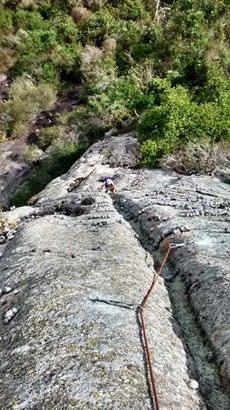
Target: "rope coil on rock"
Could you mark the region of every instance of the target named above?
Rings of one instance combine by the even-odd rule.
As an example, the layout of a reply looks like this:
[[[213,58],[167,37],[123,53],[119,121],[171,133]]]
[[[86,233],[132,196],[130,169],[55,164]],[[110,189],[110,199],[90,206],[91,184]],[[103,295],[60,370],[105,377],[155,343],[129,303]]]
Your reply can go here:
[[[160,408],[157,390],[156,386],[156,382],[154,374],[153,369],[151,358],[150,348],[149,346],[146,328],[146,323],[144,317],[144,308],[150,296],[151,295],[167,261],[171,250],[184,245],[183,243],[178,244],[170,243],[165,237],[164,239],[167,245],[167,250],[159,269],[156,273],[150,286],[142,300],[139,306],[138,311],[138,315],[140,320],[142,336],[144,344],[144,352],[147,364],[149,381],[150,389],[150,393],[152,401],[155,405],[155,410],[159,410]],[[158,228],[156,229],[160,232]]]

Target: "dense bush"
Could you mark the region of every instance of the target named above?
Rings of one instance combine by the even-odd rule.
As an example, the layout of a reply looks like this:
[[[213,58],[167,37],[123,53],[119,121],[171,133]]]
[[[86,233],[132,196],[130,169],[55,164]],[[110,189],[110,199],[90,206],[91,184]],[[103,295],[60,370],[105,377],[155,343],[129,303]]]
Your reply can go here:
[[[142,99],[144,99],[144,95],[138,82],[136,78],[128,77],[123,77],[117,78],[109,84],[105,91],[95,97],[92,97],[89,101],[90,109],[91,107],[93,113],[97,113],[103,115],[104,120],[110,125],[115,125],[119,121],[128,117],[134,115],[135,108],[140,104]]]
[[[146,17],[146,11],[144,3],[142,0],[120,0],[116,2],[118,10],[118,14],[120,18],[127,20],[135,20]]]
[[[190,141],[201,141],[208,138],[212,141],[219,141],[225,139],[230,139],[230,122],[229,118],[230,106],[229,96],[226,94],[221,95],[217,102],[209,102],[199,104],[193,101],[187,90],[181,86],[173,88],[164,89],[160,96],[156,94],[156,102],[159,98],[159,104],[154,104],[146,109],[141,116],[138,125],[139,134],[142,141],[148,140],[143,145],[143,161],[149,164],[153,164],[164,154]]]
[[[183,86],[178,86],[163,92],[161,97],[160,104],[149,108],[145,110],[140,119],[138,128],[142,139],[151,138],[155,140],[163,138],[174,141],[184,142],[190,140],[201,139],[207,137],[214,139],[228,138],[229,134],[229,123],[227,119],[230,107],[224,94],[216,103],[212,102],[199,104],[193,101],[187,90]]]
[[[58,141],[62,141],[64,140],[65,132],[65,127],[61,126],[51,126],[53,127],[43,128],[40,132],[37,145],[43,150],[47,149],[53,142]]]
[[[23,11],[17,14],[17,18],[20,18],[18,24],[22,26],[25,32],[21,41],[19,41],[16,48],[19,56],[12,73],[14,75],[19,75],[26,73],[32,76],[38,81],[42,80],[48,82],[58,85],[62,71],[68,72],[76,70],[79,64],[80,47],[77,42],[78,38],[78,30],[70,16],[63,15],[63,13],[58,13],[52,21],[44,20],[39,13],[35,12],[31,13]],[[32,14],[33,18],[31,23],[30,19],[27,22],[27,14]]]
[[[163,157],[165,155],[170,153],[175,147],[173,141],[170,141],[166,139],[162,139],[159,141],[152,140],[150,139],[146,139],[148,140],[144,141],[141,147],[142,158],[141,163],[142,165],[152,167],[158,164],[159,158]]]

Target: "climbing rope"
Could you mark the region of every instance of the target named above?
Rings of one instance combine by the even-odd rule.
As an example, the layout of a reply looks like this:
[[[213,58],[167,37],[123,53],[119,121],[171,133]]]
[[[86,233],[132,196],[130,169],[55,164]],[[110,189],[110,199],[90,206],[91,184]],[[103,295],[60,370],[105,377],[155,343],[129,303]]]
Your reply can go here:
[[[142,339],[143,337],[144,350],[148,371],[149,382],[150,388],[150,393],[152,402],[155,406],[155,410],[160,410],[158,395],[156,386],[156,382],[153,370],[150,349],[147,335],[145,318],[144,317],[144,308],[156,285],[158,280],[169,257],[171,250],[184,245],[183,243],[177,244],[171,243],[165,238],[163,238],[167,245],[167,250],[159,269],[156,273],[150,286],[142,300],[139,306],[138,311],[138,316],[140,321],[141,327]],[[156,229],[160,232],[158,228]]]

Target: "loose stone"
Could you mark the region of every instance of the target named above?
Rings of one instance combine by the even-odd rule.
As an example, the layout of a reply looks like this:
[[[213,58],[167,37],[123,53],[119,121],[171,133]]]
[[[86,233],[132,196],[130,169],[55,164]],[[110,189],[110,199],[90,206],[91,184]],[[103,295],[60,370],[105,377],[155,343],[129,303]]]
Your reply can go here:
[[[8,286],[7,286],[5,287],[4,288],[4,293],[10,293],[12,290],[12,288]]]
[[[6,324],[8,324],[15,316],[18,312],[18,309],[15,307],[13,307],[13,308],[9,310],[5,313],[4,322]]]
[[[6,241],[6,240],[5,236],[1,235],[0,238],[0,244],[4,244]]]
[[[190,380],[189,385],[190,388],[194,390],[197,390],[199,387],[199,385],[197,381],[195,380]]]

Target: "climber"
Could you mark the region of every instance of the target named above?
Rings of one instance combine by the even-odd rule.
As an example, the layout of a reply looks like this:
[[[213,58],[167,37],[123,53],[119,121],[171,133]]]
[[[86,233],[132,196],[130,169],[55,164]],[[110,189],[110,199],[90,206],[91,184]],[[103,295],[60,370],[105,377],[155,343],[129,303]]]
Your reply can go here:
[[[116,190],[116,188],[114,182],[113,182],[111,177],[104,177],[103,180],[104,181],[102,187],[101,185],[101,189],[105,188],[105,192],[110,192],[114,193]]]

